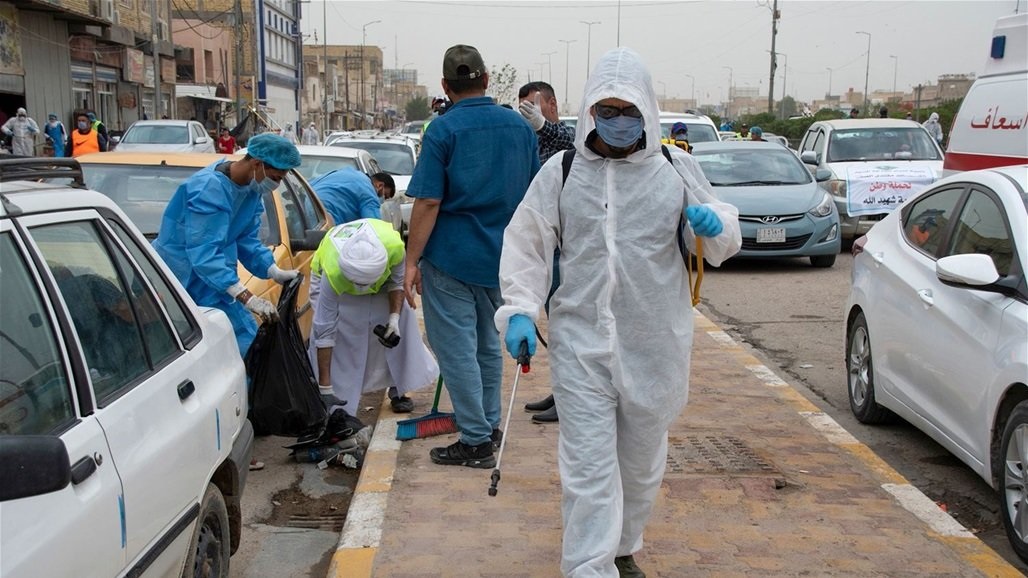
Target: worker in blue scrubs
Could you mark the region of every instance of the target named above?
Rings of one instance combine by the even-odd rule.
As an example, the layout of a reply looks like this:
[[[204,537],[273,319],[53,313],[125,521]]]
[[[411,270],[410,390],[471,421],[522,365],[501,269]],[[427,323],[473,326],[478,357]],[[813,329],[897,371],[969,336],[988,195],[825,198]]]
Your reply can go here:
[[[371,179],[365,173],[353,168],[343,168],[321,175],[309,183],[336,224],[342,224],[365,218],[381,219],[381,201]]]
[[[265,133],[249,139],[246,156],[240,161],[220,161],[199,171],[180,185],[166,208],[154,247],[198,305],[218,308],[226,313],[233,325],[240,354],[244,357],[256,335],[257,325],[252,314],[268,319],[277,316],[276,306],[265,299],[254,295],[241,284],[237,272],[237,261],[256,276],[285,284],[298,275],[297,270],[283,270],[276,266],[271,250],[262,244],[258,234],[264,207],[262,196],[276,189],[287,171],[300,165],[300,156],[297,147],[281,136]]]

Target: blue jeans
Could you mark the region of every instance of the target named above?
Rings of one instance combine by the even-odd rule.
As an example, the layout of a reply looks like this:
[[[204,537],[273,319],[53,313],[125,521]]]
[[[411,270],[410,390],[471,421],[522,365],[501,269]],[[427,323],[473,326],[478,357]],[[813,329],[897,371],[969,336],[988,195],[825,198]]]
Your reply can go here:
[[[479,445],[490,441],[492,430],[498,427],[500,418],[502,370],[503,361],[498,332],[494,324],[494,315],[502,301],[499,289],[463,283],[440,270],[423,258],[420,263],[423,288],[422,298],[427,339],[436,357],[452,403],[462,442],[469,445]]]

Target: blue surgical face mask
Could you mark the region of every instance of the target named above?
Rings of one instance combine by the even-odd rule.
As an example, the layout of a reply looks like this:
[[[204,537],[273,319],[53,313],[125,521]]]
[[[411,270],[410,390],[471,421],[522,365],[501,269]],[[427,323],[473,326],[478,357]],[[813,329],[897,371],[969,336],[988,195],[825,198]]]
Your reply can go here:
[[[278,183],[267,176],[263,163],[261,166],[264,177],[261,181],[256,181],[256,171],[250,183],[250,187],[263,195],[273,192],[278,187]]]
[[[612,147],[624,149],[631,147],[641,138],[643,131],[643,119],[620,115],[611,119],[604,119],[598,116],[595,117],[597,133],[604,142]]]
[[[77,125],[79,129],[84,131],[85,130],[89,127],[89,123],[82,121],[81,121],[77,123]]]

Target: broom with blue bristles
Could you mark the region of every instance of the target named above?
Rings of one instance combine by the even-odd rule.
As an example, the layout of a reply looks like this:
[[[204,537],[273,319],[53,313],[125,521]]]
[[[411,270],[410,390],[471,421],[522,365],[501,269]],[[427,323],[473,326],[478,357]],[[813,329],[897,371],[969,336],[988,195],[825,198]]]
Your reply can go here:
[[[458,431],[454,413],[446,413],[438,411],[443,382],[441,374],[438,379],[433,405],[430,412],[426,416],[404,420],[397,422],[397,428],[396,439],[402,441],[424,438],[454,433]]]

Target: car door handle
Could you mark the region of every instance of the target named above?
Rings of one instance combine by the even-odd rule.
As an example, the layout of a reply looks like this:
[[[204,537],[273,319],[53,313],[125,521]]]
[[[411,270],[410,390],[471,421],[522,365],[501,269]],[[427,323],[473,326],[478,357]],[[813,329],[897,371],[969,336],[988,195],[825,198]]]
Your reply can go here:
[[[875,263],[881,265],[884,261],[884,253],[882,252],[873,252],[872,251],[871,256]]]
[[[178,397],[179,395],[180,400],[184,400],[190,396],[195,392],[195,387],[194,383],[190,380],[186,380],[177,387]]]
[[[97,464],[92,456],[85,456],[76,462],[71,469],[71,480],[74,485],[77,485],[89,478],[97,469]]]
[[[932,292],[930,289],[922,289],[917,292],[919,297],[926,305],[930,306],[934,306],[934,300]]]

